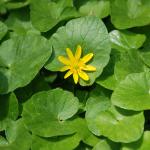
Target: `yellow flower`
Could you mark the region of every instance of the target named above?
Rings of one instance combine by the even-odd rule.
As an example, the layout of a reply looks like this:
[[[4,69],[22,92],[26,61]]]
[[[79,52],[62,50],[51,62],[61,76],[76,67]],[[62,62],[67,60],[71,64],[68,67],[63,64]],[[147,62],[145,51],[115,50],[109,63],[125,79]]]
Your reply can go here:
[[[73,54],[70,48],[66,48],[66,53],[67,51],[68,58],[67,58],[63,56],[59,56],[58,59],[59,61],[65,65],[65,66],[60,69],[61,73],[62,72],[69,70],[65,75],[64,77],[65,79],[72,75],[73,75],[73,77],[75,84],[77,84],[79,80],[79,77],[86,81],[90,80],[89,79],[89,76],[83,71],[96,71],[96,68],[94,66],[90,65],[86,65],[86,63],[90,61],[92,59],[93,55],[93,53],[90,53],[81,58],[82,50],[81,46],[79,45],[78,45],[75,53],[75,57]]]

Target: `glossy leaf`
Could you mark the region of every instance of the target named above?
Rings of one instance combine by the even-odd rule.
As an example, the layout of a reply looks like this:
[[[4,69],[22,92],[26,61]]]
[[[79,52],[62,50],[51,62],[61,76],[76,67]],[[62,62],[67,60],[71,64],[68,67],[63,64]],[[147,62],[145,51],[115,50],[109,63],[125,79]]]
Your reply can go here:
[[[95,17],[90,16],[88,17],[84,17],[72,20],[73,21],[68,22],[66,26],[61,28],[52,36],[51,41],[53,47],[54,53],[46,67],[48,69],[54,71],[59,71],[62,66],[62,65],[58,60],[58,56],[62,55],[66,56],[66,48],[69,47],[75,54],[76,46],[80,44],[82,48],[83,52],[83,56],[84,56],[88,53],[92,53],[95,55],[94,56],[91,62],[90,60],[90,65],[92,65],[97,68],[95,72],[89,72],[88,74],[91,80],[87,81],[79,80],[80,85],[84,86],[93,84],[96,78],[102,73],[103,69],[107,64],[109,60],[110,48],[110,46],[108,34],[105,26],[101,20]]]
[[[112,47],[113,48],[118,50],[121,51],[132,49],[137,49],[141,47],[145,41],[146,40],[146,36],[143,34],[136,34],[128,31],[124,31],[114,30],[109,33],[109,34]]]

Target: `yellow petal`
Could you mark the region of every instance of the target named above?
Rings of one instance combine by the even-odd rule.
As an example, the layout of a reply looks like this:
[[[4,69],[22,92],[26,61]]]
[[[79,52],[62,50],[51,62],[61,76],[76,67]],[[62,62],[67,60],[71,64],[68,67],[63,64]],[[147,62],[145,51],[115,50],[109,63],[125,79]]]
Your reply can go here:
[[[58,59],[60,62],[66,65],[69,65],[70,63],[69,59],[68,59],[63,56],[59,56]]]
[[[77,48],[75,55],[75,57],[78,61],[79,60],[81,56],[82,50],[80,45],[78,45]]]
[[[89,80],[89,76],[84,72],[80,70],[78,70],[78,73],[80,77],[84,80],[88,81]]]
[[[60,71],[62,72],[66,71],[70,69],[70,66],[65,66],[61,68]]]
[[[69,76],[73,74],[73,72],[69,70],[66,74],[65,73],[64,79],[68,78]]]
[[[76,85],[78,82],[78,76],[77,72],[75,72],[73,74],[73,78]]]
[[[93,53],[90,53],[86,55],[81,59],[84,63],[86,63],[92,59],[93,55]]]
[[[72,52],[70,48],[66,48],[66,51],[68,56],[71,61],[74,61],[74,57]]]
[[[82,69],[82,70],[89,71],[96,71],[96,67],[95,67],[91,65],[85,65]]]

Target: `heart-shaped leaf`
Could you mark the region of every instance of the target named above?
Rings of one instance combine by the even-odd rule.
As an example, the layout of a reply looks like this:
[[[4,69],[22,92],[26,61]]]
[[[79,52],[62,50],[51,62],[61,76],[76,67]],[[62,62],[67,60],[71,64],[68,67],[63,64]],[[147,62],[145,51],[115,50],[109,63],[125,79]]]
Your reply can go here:
[[[113,141],[118,142],[122,142],[127,143],[138,140],[142,135],[144,127],[144,117],[142,112],[134,112],[126,111],[122,109],[117,108],[111,105],[110,100],[106,97],[101,96],[97,97],[92,97],[88,99],[86,107],[87,109],[86,114],[86,118],[89,129],[95,134],[99,136],[102,135],[107,137]],[[130,123],[130,127],[129,129],[129,125]]]
[[[29,130],[31,130],[34,134],[39,135],[45,137],[50,137],[54,136],[71,134],[75,132],[75,130],[73,127],[73,122],[70,118],[78,111],[79,103],[77,98],[73,96],[73,94],[69,92],[65,91],[61,89],[56,89],[52,90],[43,92],[40,92],[32,96],[31,99],[24,104],[23,114],[22,115],[25,123]]]
[[[100,19],[96,17],[91,16],[87,16],[89,17],[86,17],[75,19],[67,23],[68,24],[64,27],[59,28],[57,32],[52,36],[51,41],[52,46],[54,50],[53,56],[49,61],[49,62],[46,67],[48,69],[54,71],[59,71],[62,66],[62,65],[58,60],[58,56],[62,56],[60,55],[66,56],[66,47],[70,47],[74,54],[77,47],[77,45],[81,45],[83,53],[83,56],[87,54],[88,53],[94,53],[94,57],[91,62],[90,60],[90,65],[92,65],[97,68],[95,72],[89,72],[88,74],[91,80],[87,81],[79,80],[80,85],[84,86],[93,84],[96,78],[102,73],[103,69],[107,64],[109,60],[110,48],[109,38],[106,27]]]
[[[0,78],[1,84],[0,89],[0,93],[7,93],[14,90],[19,87],[22,87],[28,84],[36,75],[43,66],[51,54],[51,47],[46,39],[39,35],[29,34],[31,35],[21,36],[17,36],[2,43],[0,47]]]

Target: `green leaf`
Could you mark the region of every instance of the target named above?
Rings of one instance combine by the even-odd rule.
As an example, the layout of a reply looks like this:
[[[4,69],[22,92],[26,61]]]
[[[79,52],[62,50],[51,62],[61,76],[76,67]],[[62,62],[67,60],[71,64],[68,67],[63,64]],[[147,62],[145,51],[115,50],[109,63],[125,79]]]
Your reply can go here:
[[[82,15],[92,15],[102,18],[104,18],[108,16],[110,12],[110,2],[107,0],[94,0],[92,1],[88,0],[87,2],[80,6],[79,11]]]
[[[56,2],[51,1],[47,0],[31,0],[31,4],[30,9],[31,9],[30,16],[31,14],[31,19],[33,26],[42,32],[45,32],[51,29],[52,28],[61,21],[64,20],[71,18],[77,17],[77,13],[74,7],[73,8],[72,0],[59,0]]]
[[[117,143],[111,142],[113,141],[105,140],[101,140],[100,142],[96,144],[92,150],[101,150],[99,149],[104,150],[120,150],[120,145]]]
[[[9,93],[11,94],[4,95],[0,95],[0,131],[4,130],[10,122],[12,120],[16,120],[18,116],[19,112],[18,107],[18,102],[16,97],[14,93]]]
[[[51,54],[51,47],[46,39],[38,35],[27,35],[25,36],[18,36],[8,40],[2,43],[0,47],[0,81],[1,79],[0,93],[7,93],[14,90],[19,87],[22,87],[28,84],[36,75],[43,66]]]
[[[139,54],[141,54],[141,57],[145,64],[150,67],[150,50],[149,49],[144,51],[143,51]]]
[[[127,52],[121,54],[120,58],[121,59],[117,61],[115,65],[114,72],[116,79],[118,82],[118,83],[122,80],[124,80],[127,75],[133,73],[137,73],[144,72],[146,68],[145,64],[143,63],[141,59],[138,51],[133,49],[131,50],[130,50]]]
[[[83,81],[82,79],[79,81],[80,85],[85,86],[93,84],[96,78],[102,73],[103,69],[107,64],[109,60],[110,48],[110,46],[108,34],[105,26],[102,21],[98,18],[96,17],[90,16],[88,17],[84,17],[72,20],[73,21],[68,22],[66,26],[64,27],[59,28],[57,32],[52,36],[51,41],[54,51],[53,57],[49,60],[49,62],[46,67],[48,69],[54,71],[59,71],[62,66],[63,66],[58,60],[58,56],[62,55],[66,56],[66,47],[70,47],[74,54],[78,44],[80,44],[82,48],[83,54],[83,56],[87,54],[88,53],[94,53],[94,59],[89,63],[97,68],[96,72],[89,72],[88,74],[90,78],[91,79],[87,82],[88,81]]]
[[[110,100],[106,97],[100,96],[96,98],[92,97],[88,99],[86,107],[87,109],[86,114],[86,118],[88,126],[88,127],[94,134],[99,136],[102,135],[109,138],[111,140],[116,142],[120,142],[127,143],[138,140],[142,135],[144,127],[144,117],[142,112],[136,112],[126,111],[122,109],[117,108],[111,105]]]
[[[54,136],[71,134],[75,132],[74,128],[72,127],[73,123],[71,122],[74,122],[70,119],[78,110],[79,105],[78,102],[78,98],[74,97],[72,93],[65,91],[61,89],[55,89],[48,91],[40,92],[32,96],[31,99],[24,104],[23,113],[22,115],[25,123],[29,130],[31,130],[34,134],[39,135],[45,137],[50,137]]]
[[[127,144],[123,144],[122,148],[120,149],[123,150],[149,150],[150,148],[150,139],[149,141],[150,137],[150,131],[145,131],[141,139],[135,142]]]
[[[148,25],[150,22],[149,12],[150,6],[150,1],[146,0],[120,0],[113,0],[111,3],[111,18],[112,22],[115,26],[117,28],[121,29],[125,29],[133,27]]]
[[[96,145],[99,141],[100,139],[93,134],[91,133],[93,132],[90,132],[87,126],[86,121],[85,119],[80,118],[76,118],[76,120],[74,122],[74,127],[76,131],[76,133],[79,137],[82,142],[90,146],[92,146]]]
[[[114,30],[109,33],[109,34],[112,47],[113,48],[118,50],[121,51],[132,49],[137,49],[141,47],[145,41],[146,40],[146,36],[143,34],[137,34],[127,31],[122,31]]]
[[[134,73],[127,76],[116,88],[113,94],[111,99],[113,104],[120,107],[125,109],[136,110],[136,111],[150,109],[150,72],[143,72],[141,73]]]
[[[15,122],[11,122],[7,128],[5,132],[6,136],[6,139],[2,138],[0,140],[0,149],[5,150],[18,150],[18,148],[22,150],[29,150],[29,149],[31,145],[31,136],[25,128],[23,123],[21,119],[19,119],[19,120]]]
[[[7,32],[7,30],[8,30],[6,25],[2,22],[0,20],[0,40],[4,37]]]
[[[89,93],[87,90],[83,90],[77,89],[75,92],[76,97],[78,97],[79,101],[79,107],[81,112],[84,112],[85,111],[85,107],[86,103]]]
[[[72,150],[78,146],[80,141],[80,140],[76,134],[74,135],[65,136],[50,138],[41,138],[37,136],[34,136],[33,134],[32,150]]]
[[[12,33],[11,34],[25,35],[28,34],[40,34],[40,32],[33,27],[30,21],[28,10],[29,9],[24,9],[22,10],[18,10],[11,12],[6,21],[5,22],[9,29],[10,30],[15,31]]]
[[[27,6],[29,4],[29,0],[27,0],[23,2],[10,2],[6,3],[6,8],[12,10],[13,9],[17,9]]]
[[[104,69],[101,75],[96,79],[96,83],[108,89],[113,90],[114,90],[116,86],[118,83],[118,82],[114,74],[114,67],[120,56],[120,52],[119,54],[118,51],[117,51],[113,49],[112,49],[109,62],[105,68]]]

